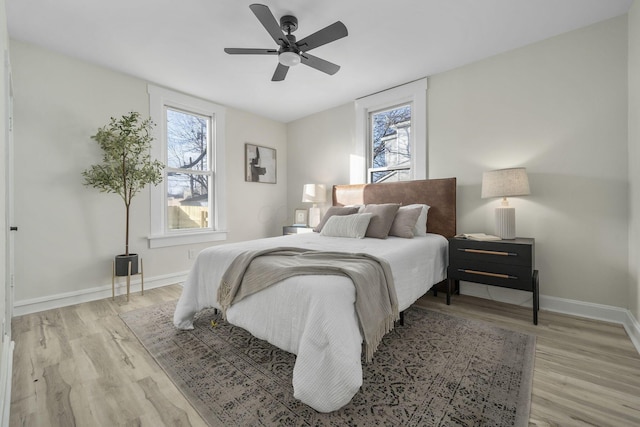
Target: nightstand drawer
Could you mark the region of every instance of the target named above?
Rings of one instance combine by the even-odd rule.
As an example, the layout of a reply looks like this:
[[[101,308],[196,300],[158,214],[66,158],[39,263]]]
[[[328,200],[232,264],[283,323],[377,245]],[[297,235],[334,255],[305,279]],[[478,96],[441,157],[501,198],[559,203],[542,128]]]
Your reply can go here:
[[[533,269],[529,266],[522,266],[510,264],[502,264],[471,260],[463,260],[457,259],[450,263],[448,270],[448,277],[452,279],[480,283],[529,291],[533,291],[532,279]]]
[[[538,270],[535,270],[535,240],[531,238],[519,238],[507,240],[483,241],[454,238],[449,238],[449,263],[447,271],[450,289],[455,286],[461,281],[484,284],[532,292],[533,296],[533,323],[537,324],[538,320],[539,300],[539,277]]]
[[[532,267],[533,261],[532,244],[508,243],[503,241],[497,242],[476,241],[460,239],[450,239],[450,258],[458,260],[465,260],[492,263],[499,263]]]

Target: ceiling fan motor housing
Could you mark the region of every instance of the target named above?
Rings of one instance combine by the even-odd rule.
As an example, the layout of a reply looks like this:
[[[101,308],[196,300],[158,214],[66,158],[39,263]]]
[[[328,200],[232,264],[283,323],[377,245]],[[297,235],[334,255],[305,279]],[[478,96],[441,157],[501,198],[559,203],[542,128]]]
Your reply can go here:
[[[289,45],[283,44],[280,49],[280,52],[285,51],[299,52],[299,50],[295,44],[296,42],[296,37],[292,35],[285,35],[289,42]]]
[[[294,16],[289,15],[285,15],[280,18],[280,26],[283,31],[289,34],[297,30],[298,26],[298,19]]]

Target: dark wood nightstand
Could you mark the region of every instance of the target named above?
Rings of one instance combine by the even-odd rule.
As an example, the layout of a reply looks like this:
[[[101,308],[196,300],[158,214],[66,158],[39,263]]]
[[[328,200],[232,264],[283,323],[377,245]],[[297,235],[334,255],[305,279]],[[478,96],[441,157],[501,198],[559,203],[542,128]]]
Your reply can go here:
[[[518,238],[511,240],[489,241],[479,241],[452,237],[449,241],[449,263],[448,272],[449,286],[457,285],[460,280],[533,292],[533,323],[537,325],[538,321],[539,299],[539,285],[538,270],[535,270],[535,240],[531,238]]]
[[[302,226],[284,226],[283,229],[283,235],[299,234],[313,232],[313,228],[312,227]]]

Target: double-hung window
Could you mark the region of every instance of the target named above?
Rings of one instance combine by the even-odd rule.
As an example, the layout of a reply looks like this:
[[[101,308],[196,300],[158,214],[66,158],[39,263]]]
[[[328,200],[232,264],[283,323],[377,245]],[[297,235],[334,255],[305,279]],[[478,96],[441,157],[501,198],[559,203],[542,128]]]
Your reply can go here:
[[[151,189],[151,225],[150,248],[222,240],[226,238],[224,187],[224,131],[225,109],[213,103],[155,86],[149,85],[151,119],[155,122],[152,156],[165,164],[163,183]]]
[[[369,112],[368,144],[370,163],[368,169],[368,182],[375,183],[389,181],[405,181],[411,179],[411,122],[412,104],[408,103],[378,111]]]
[[[400,86],[359,99],[355,102],[356,110],[356,135],[357,145],[356,154],[361,160],[359,170],[352,170],[351,183],[364,182],[369,183],[427,179],[427,142],[426,119],[426,93],[427,83],[426,78]]]

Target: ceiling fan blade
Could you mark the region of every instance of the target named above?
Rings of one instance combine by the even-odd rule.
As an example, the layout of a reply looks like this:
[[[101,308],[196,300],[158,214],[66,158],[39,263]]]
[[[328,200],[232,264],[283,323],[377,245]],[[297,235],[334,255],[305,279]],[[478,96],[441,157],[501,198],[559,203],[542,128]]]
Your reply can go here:
[[[300,50],[305,52],[349,35],[346,27],[342,22],[338,21],[306,37],[296,43],[296,45]]]
[[[290,67],[283,65],[279,62],[278,65],[276,69],[272,78],[272,81],[283,81],[285,78],[288,71]]]
[[[340,66],[320,58],[316,57],[305,52],[306,53],[301,53],[301,62],[306,65],[328,74],[332,75],[338,72],[340,68]]]
[[[268,7],[266,5],[258,4],[251,4],[249,7],[267,31],[278,45],[284,45],[289,46],[290,42],[285,36],[281,29],[279,24]]]
[[[224,51],[229,54],[247,54],[270,55],[275,55],[279,52],[274,49],[265,49],[243,48],[225,48]]]

